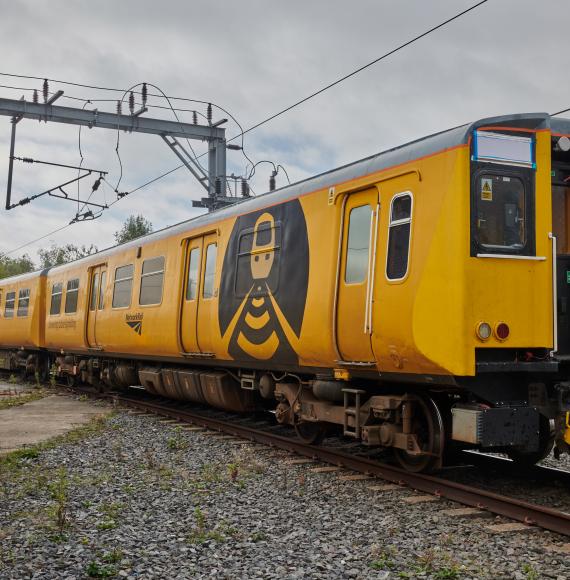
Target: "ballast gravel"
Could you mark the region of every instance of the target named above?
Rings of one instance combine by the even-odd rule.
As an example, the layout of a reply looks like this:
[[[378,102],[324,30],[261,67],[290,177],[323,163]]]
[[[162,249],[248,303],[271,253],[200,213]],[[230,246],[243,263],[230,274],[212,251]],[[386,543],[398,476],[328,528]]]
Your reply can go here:
[[[118,413],[89,438],[31,454],[0,470],[0,578],[75,579],[92,577],[141,578],[323,578],[513,578],[518,580],[540,578],[570,579],[570,553],[561,552],[568,539],[538,529],[506,534],[491,534],[488,525],[506,521],[495,518],[464,519],[446,515],[442,511],[462,506],[443,500],[426,503],[405,503],[403,499],[418,494],[409,489],[371,490],[384,482],[376,480],[342,481],[338,472],[312,472],[319,464],[292,464],[290,454],[205,432],[186,430],[153,417]]]

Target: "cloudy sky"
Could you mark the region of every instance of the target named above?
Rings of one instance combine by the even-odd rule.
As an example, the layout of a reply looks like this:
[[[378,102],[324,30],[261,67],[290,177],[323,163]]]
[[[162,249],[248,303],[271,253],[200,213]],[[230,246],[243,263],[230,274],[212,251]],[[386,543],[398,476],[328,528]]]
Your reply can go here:
[[[72,2],[68,0],[1,0],[0,40],[1,72],[124,89],[144,81],[156,85],[168,95],[213,102],[230,111],[246,128],[477,2],[473,0],[292,0],[285,2],[254,0],[229,1],[213,0],[100,0]],[[569,107],[567,25],[570,20],[569,0],[490,0],[476,10],[246,136],[245,150],[254,161],[268,159],[285,166],[292,182],[419,137],[486,116],[518,112],[545,111],[550,113]],[[191,209],[191,200],[202,196],[201,188],[185,168],[123,199],[96,221],[77,224],[10,255],[26,252],[36,260],[38,249],[54,243],[96,244],[100,249],[113,244],[113,234],[130,214],[143,213],[156,229],[181,221],[204,210]],[[78,208],[73,202],[45,199],[0,214],[0,252],[10,251],[69,222]],[[124,171],[119,190],[130,190],[178,165],[178,161],[158,136],[121,133],[119,149]],[[80,164],[78,127],[23,121],[18,126],[16,155],[72,165]],[[82,165],[109,172],[108,181],[115,186],[119,178],[115,131],[82,129],[81,138]],[[71,170],[16,164],[12,195],[17,199],[50,188],[75,176]],[[117,99],[117,93],[51,83],[50,91],[62,89],[67,96],[94,100],[90,103],[60,99],[62,105],[114,111],[114,103],[94,99]],[[31,87],[41,89],[41,81],[0,76],[0,97],[32,99]],[[0,116],[0,189],[5,192],[9,151],[10,121]],[[257,193],[266,192],[271,166],[260,165],[251,185]],[[244,173],[247,163],[241,152],[228,152],[229,172]],[[92,200],[111,201],[116,198],[111,187],[103,186]],[[175,106],[205,112],[204,106],[175,100]],[[82,181],[80,196],[90,195],[92,178]],[[169,110],[153,109],[147,115],[174,118]],[[239,132],[235,124],[227,123],[228,138]],[[152,97],[149,104],[166,107],[165,99]],[[284,174],[278,175],[278,187],[287,184]],[[191,114],[179,113],[181,120],[191,122]],[[76,185],[67,191],[77,196]]]

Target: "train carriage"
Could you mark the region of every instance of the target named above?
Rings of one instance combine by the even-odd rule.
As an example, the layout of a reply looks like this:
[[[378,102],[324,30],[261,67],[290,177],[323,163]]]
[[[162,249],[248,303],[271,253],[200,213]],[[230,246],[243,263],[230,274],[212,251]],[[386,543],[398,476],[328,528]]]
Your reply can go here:
[[[45,295],[45,272],[33,272],[0,280],[0,339],[2,346],[0,353],[0,369],[14,371],[26,367],[30,372],[34,372],[40,367],[41,359],[38,355],[38,350],[44,346]]]
[[[140,385],[154,393],[243,412],[262,408],[274,410],[278,422],[293,424],[302,438],[315,442],[333,428],[369,444],[393,448],[399,461],[410,470],[440,467],[449,449],[470,446],[505,451],[519,461],[534,462],[550,451],[555,440],[557,452],[568,451],[570,328],[568,305],[570,277],[570,121],[539,114],[493,117],[431,136],[184,223],[46,272],[42,326],[35,341],[15,345],[9,337],[11,320],[0,320],[0,344],[11,357],[15,349],[56,366],[58,374],[104,387]],[[0,281],[4,294],[13,281]]]

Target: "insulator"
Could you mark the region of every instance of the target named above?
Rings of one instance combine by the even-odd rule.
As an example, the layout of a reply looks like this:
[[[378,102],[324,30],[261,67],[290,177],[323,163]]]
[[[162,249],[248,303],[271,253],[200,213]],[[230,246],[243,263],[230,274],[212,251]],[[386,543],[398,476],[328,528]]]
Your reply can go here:
[[[117,107],[116,105],[117,115],[121,115],[122,113],[122,103],[121,101],[117,101]]]
[[[242,197],[250,197],[250,192],[249,185],[246,179],[242,179],[241,182],[241,193]]]
[[[216,178],[215,183],[215,191],[216,195],[221,195],[222,193],[221,180],[220,178]]]
[[[92,187],[92,192],[93,192],[97,191],[101,184],[102,179],[101,175],[99,178],[97,178]]]
[[[135,97],[133,92],[131,91],[129,95],[129,107],[131,115],[134,113],[135,101]]]
[[[270,177],[269,184],[269,191],[273,191],[276,189],[276,185],[275,172],[273,172]]]
[[[43,84],[43,95],[44,103],[47,103],[49,90],[49,86],[47,78],[45,78]]]
[[[148,93],[147,84],[145,83],[143,83],[142,90],[142,106],[145,107],[147,102]]]
[[[197,125],[198,124],[198,120],[197,113],[196,111],[193,111],[193,124]]]
[[[209,124],[211,124],[212,120],[212,104],[210,103],[208,103],[207,112],[207,119]]]
[[[33,96],[33,103],[37,104],[38,102],[38,93],[36,89],[34,89]]]

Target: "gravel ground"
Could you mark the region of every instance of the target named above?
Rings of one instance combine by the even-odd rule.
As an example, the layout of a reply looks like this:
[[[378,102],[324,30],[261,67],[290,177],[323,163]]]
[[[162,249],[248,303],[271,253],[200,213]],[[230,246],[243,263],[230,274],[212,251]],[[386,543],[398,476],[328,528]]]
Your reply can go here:
[[[570,555],[552,551],[569,540],[540,530],[500,535],[491,534],[486,527],[494,521],[487,518],[469,520],[446,517],[441,510],[459,506],[445,500],[408,506],[402,499],[415,494],[412,490],[372,491],[370,481],[340,481],[338,473],[311,473],[312,465],[290,465],[282,452],[167,425],[152,417],[118,413],[88,438],[52,448],[0,467],[0,578],[68,578],[103,577],[134,578],[528,578],[570,578]]]
[[[535,474],[531,471],[508,469],[508,467],[498,468],[487,467],[481,470],[475,467],[450,467],[440,474],[447,479],[484,489],[540,505],[563,511],[570,514],[570,455],[563,455],[558,461],[551,455],[540,463],[546,467],[552,467],[569,474],[564,477],[555,475],[547,479],[543,474]]]

